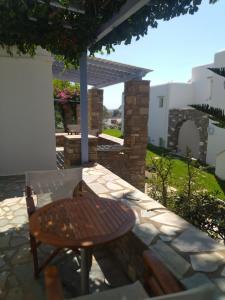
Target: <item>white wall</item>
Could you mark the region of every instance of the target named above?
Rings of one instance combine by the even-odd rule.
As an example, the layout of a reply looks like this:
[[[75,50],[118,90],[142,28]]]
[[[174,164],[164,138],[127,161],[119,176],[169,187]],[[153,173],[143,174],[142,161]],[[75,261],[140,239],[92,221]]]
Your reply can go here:
[[[52,169],[56,168],[55,141],[54,118],[54,112],[52,86],[52,59],[46,51],[39,49],[37,56],[33,58],[22,56],[16,56],[11,57],[4,51],[0,49],[0,147],[0,175],[21,174],[29,170]]]
[[[223,151],[223,152],[217,155],[216,162],[216,168],[215,173],[220,179],[225,180],[225,151]]]
[[[148,130],[149,142],[159,147],[159,139],[163,138],[165,142],[165,146],[167,145],[168,133],[168,121],[169,109],[181,108],[185,107],[189,104],[192,104],[192,87],[190,84],[180,83],[169,83],[161,85],[152,86],[150,92],[149,117]],[[163,108],[159,107],[159,97],[164,96],[165,98],[164,104]]]
[[[167,145],[168,122],[168,95],[169,97],[168,88],[168,84],[163,85],[153,86],[152,85],[150,92],[149,112],[148,131],[148,138],[149,142],[157,146],[159,146],[159,138],[163,138],[165,142],[165,145]],[[159,96],[161,96],[165,97],[164,99],[164,103],[163,107],[159,107]]]
[[[213,75],[213,84],[212,93],[213,97],[212,105],[215,107],[219,107],[223,109],[225,109],[225,78],[216,74],[212,72],[211,72]],[[224,67],[225,69],[225,51],[221,51],[221,52],[216,53],[214,59],[214,66],[217,67]]]
[[[206,64],[208,65],[199,66],[192,69],[192,75],[193,95],[193,104],[201,104],[205,103],[211,105],[211,97],[210,99],[211,93],[211,76],[213,79],[213,72],[211,72],[208,68],[213,66],[213,64]]]
[[[193,92],[192,85],[188,83],[170,83],[169,86],[169,109],[183,108],[191,104],[193,104]]]
[[[216,162],[216,156],[220,153],[225,150],[225,130],[216,126],[212,124],[212,121],[210,121],[209,128],[208,132],[209,132],[208,136],[208,140],[207,153],[206,162],[211,165],[215,166]]]

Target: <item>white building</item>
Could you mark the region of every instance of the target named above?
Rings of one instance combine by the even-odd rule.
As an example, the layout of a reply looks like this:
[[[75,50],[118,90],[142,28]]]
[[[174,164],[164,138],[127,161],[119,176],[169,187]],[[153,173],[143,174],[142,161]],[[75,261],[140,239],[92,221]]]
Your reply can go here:
[[[33,58],[26,56],[20,56],[16,54],[16,49],[13,58],[6,51],[1,49],[0,52],[0,85],[1,89],[0,102],[0,175],[22,174],[28,170],[56,169],[55,134],[54,109],[53,102],[52,69],[53,59],[47,51],[38,48],[37,55]]]
[[[225,130],[217,127],[209,120],[209,124],[206,126],[206,120],[200,120],[207,117],[200,115],[194,110],[190,108],[189,104],[208,104],[215,107],[225,109],[225,79],[209,70],[208,67],[225,67],[225,50],[215,54],[213,63],[196,67],[192,69],[192,79],[187,83],[177,83],[173,82],[151,87],[149,111],[149,142],[155,145],[173,149],[181,154],[185,154],[187,146],[191,149],[193,156],[201,159],[216,167],[216,161],[220,162],[224,161],[223,167],[223,172],[217,166],[216,173],[221,177],[225,178],[222,174],[225,170]],[[175,117],[179,120],[174,120]]]

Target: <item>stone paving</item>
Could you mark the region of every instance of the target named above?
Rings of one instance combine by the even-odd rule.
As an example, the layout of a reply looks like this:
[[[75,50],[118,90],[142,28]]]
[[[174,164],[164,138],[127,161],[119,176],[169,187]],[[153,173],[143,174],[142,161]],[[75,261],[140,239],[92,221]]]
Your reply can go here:
[[[29,247],[29,242],[27,216],[25,198],[23,197],[24,183],[24,176],[12,176],[8,177],[0,178],[1,193],[0,212],[0,299],[9,300],[38,300],[45,299],[45,293],[43,273],[38,280],[34,280],[33,275],[33,271],[32,258]],[[94,252],[94,257],[90,277],[90,288],[91,292],[101,291],[109,288],[124,285],[130,282],[122,271],[118,263],[104,248],[98,247]],[[77,258],[69,251],[64,251],[54,259],[52,263],[58,266],[63,285],[64,292],[66,299],[80,295],[80,271]],[[47,253],[51,250],[49,246],[44,247],[42,246],[38,256],[43,259]],[[22,197],[8,198],[17,195]]]
[[[169,211],[163,206],[135,188],[99,164],[92,167],[83,169],[83,178],[92,190],[101,197],[110,198],[116,201],[122,201],[134,209],[136,217],[136,224],[133,230],[133,235],[147,248],[151,248],[182,283],[187,288],[209,283],[216,287],[218,294],[225,293],[225,246],[216,242],[181,218]],[[43,277],[37,280],[33,280],[31,255],[29,249],[27,221],[25,200],[23,196],[2,200],[0,205],[0,299],[12,300],[29,299],[45,299],[44,292]],[[105,249],[96,249],[95,254],[98,264],[94,261],[91,273],[91,290],[94,291],[108,288],[105,282],[105,278],[114,286],[123,285],[129,282],[118,264]],[[58,256],[54,263],[58,265],[63,282],[65,296],[69,297],[78,295],[80,283],[77,261],[73,254],[66,252]],[[22,178],[10,177],[8,183],[4,177],[5,186],[0,182],[7,196],[13,194],[17,191],[20,196],[23,192]],[[40,253],[42,257],[48,249],[44,248]],[[13,186],[19,183],[20,189]],[[104,275],[101,270],[105,268]]]

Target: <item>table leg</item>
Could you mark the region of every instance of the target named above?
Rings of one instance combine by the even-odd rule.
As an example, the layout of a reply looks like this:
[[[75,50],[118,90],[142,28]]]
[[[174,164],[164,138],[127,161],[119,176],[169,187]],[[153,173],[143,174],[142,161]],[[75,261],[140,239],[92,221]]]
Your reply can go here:
[[[92,253],[90,249],[81,249],[81,291],[82,295],[89,294],[89,273],[91,265]]]

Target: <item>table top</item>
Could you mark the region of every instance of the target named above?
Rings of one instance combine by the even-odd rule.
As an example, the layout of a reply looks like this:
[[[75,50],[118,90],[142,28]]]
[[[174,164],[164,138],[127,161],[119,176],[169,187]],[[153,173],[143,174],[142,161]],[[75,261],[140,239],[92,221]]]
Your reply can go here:
[[[135,216],[131,208],[119,201],[110,199],[96,197],[86,193],[82,196],[78,196],[73,199],[69,199],[69,198],[57,200],[39,209],[31,216],[29,224],[31,233],[40,241],[57,247],[68,248],[86,248],[112,241],[122,236],[131,230],[135,223]]]

